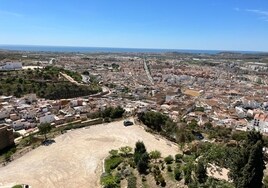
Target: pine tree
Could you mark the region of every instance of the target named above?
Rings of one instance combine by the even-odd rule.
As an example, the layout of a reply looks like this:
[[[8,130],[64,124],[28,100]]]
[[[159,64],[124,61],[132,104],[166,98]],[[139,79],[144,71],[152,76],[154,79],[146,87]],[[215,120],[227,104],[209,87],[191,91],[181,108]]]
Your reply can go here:
[[[139,140],[136,144],[136,145],[134,153],[134,159],[136,166],[137,164],[137,168],[139,172],[139,173],[144,174],[145,174],[147,169],[148,169],[149,157],[149,155],[146,150],[144,143],[140,141]]]
[[[234,183],[236,188],[249,188],[253,187],[260,188],[262,187],[263,171],[265,167],[262,148],[263,148],[263,141],[262,136],[259,132],[255,132],[253,131],[248,133],[247,138],[243,146],[243,147],[238,150],[237,156],[234,160],[233,166],[230,171],[230,176]]]
[[[207,179],[208,175],[207,177],[207,173],[206,168],[203,162],[199,161],[198,162],[196,166],[195,172],[195,176],[196,176],[198,182],[201,183],[205,183]]]

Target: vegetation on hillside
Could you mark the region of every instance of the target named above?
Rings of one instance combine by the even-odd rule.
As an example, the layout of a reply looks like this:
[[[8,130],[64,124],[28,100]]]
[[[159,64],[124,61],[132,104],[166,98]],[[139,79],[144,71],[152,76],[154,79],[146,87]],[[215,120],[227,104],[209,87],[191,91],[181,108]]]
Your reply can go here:
[[[177,123],[172,122],[170,118],[158,112],[151,111],[139,114],[139,119],[151,130],[156,133],[160,133],[171,140],[175,140],[181,147],[185,155],[181,157],[178,155],[175,156],[175,161],[184,161],[188,165],[183,169],[184,180],[189,187],[199,187],[196,183],[206,184],[211,178],[201,177],[204,172],[205,166],[212,164],[220,168],[230,169],[229,178],[233,180],[234,186],[239,188],[246,187],[262,187],[262,180],[264,175],[263,170],[265,169],[264,160],[268,157],[263,154],[263,147],[268,145],[267,137],[263,136],[258,132],[250,131],[252,132],[242,132],[231,130],[233,129],[217,126],[214,127],[209,121],[202,126],[199,126],[197,122],[193,120],[187,123],[184,121]],[[169,165],[173,161],[172,156],[168,156],[164,161]],[[207,142],[193,141],[202,139],[202,134],[208,139]],[[194,182],[193,180],[193,172],[198,173],[201,175],[196,175]],[[203,160],[195,167],[194,167],[197,160]],[[177,173],[176,178],[179,179],[179,170],[175,169]],[[166,126],[170,122],[171,127]]]
[[[94,113],[89,116],[91,118],[103,118],[105,122],[109,122],[113,119],[122,118],[125,111],[121,106],[116,106],[118,107],[108,107],[103,110],[97,111],[99,112]]]
[[[105,171],[101,178],[101,183],[104,188],[114,188],[121,187],[121,183],[126,180],[127,182],[127,187],[131,188],[144,187],[155,187],[156,185],[160,187],[174,187],[186,185],[186,186],[195,188],[202,187],[217,187],[234,188],[232,184],[222,180],[217,180],[207,175],[207,162],[203,160],[198,160],[190,156],[178,154],[175,157],[170,155],[163,159],[160,152],[156,150],[148,153],[143,142],[138,141],[135,146],[133,154],[129,146],[123,147],[118,150],[111,150],[109,155],[105,161]],[[127,151],[127,155],[122,151]]]
[[[70,76],[75,80],[79,82],[82,80],[81,75],[75,72],[56,67],[49,66],[42,69],[38,69],[30,70],[32,69],[13,71],[0,71],[0,95],[15,95],[16,97],[20,97],[25,94],[32,93],[36,93],[39,97],[51,99],[69,98],[94,94],[102,90],[96,83],[89,85],[76,85],[67,81],[61,76],[60,77],[60,72],[64,73]]]

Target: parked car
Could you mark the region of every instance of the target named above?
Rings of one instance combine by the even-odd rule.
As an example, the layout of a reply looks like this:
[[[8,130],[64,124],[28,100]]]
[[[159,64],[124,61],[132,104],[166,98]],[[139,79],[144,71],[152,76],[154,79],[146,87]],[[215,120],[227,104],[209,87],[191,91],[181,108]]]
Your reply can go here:
[[[129,126],[133,125],[133,122],[129,120],[126,120],[123,122],[124,126]]]
[[[193,136],[194,135],[196,139],[200,140],[204,139],[204,137],[200,132],[192,131]]]

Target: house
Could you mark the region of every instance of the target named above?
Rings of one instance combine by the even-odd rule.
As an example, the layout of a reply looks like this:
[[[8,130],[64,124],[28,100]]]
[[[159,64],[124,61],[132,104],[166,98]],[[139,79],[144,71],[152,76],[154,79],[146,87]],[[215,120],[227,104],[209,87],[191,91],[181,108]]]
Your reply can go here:
[[[240,118],[241,119],[246,117],[247,116],[246,112],[244,112],[243,108],[239,107],[235,107],[236,113],[239,119]]]
[[[253,124],[252,122],[253,128],[254,128],[260,131],[261,132],[263,132],[268,133],[268,114],[260,113],[259,113],[254,116]]]
[[[13,108],[11,107],[2,107],[4,108],[0,109],[0,119],[2,119],[6,118],[10,116],[10,113]]]
[[[16,121],[11,122],[13,123],[12,124],[13,129],[17,131],[18,130],[24,129],[25,126],[27,126],[27,121],[24,119],[20,119]]]
[[[40,117],[39,116],[39,120],[40,124],[45,123],[51,123],[55,121],[55,119],[54,114],[52,114],[49,112],[48,112],[44,114]]]
[[[0,150],[1,150],[10,146],[14,145],[14,140],[13,131],[11,127],[9,125],[5,124],[0,124]]]

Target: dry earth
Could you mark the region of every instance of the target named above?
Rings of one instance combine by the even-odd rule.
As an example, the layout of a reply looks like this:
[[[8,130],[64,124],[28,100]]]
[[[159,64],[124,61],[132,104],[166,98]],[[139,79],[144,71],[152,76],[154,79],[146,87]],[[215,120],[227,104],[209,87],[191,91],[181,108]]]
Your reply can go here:
[[[92,126],[88,128],[79,129],[70,131],[60,136],[55,139],[56,142],[49,146],[41,146],[18,159],[5,166],[0,168],[0,187],[12,183],[21,183],[28,184],[35,188],[49,187],[50,188],[55,187],[59,188],[62,187],[66,188],[81,187],[100,187],[99,178],[102,172],[103,160],[111,149],[116,149],[120,147],[128,145],[134,147],[136,141],[141,140],[145,143],[148,151],[157,149],[162,152],[162,156],[175,155],[178,151],[178,147],[168,141],[161,138],[157,138],[153,135],[144,131],[142,127],[136,125],[127,127],[124,127],[122,121],[110,123],[109,124]]]

